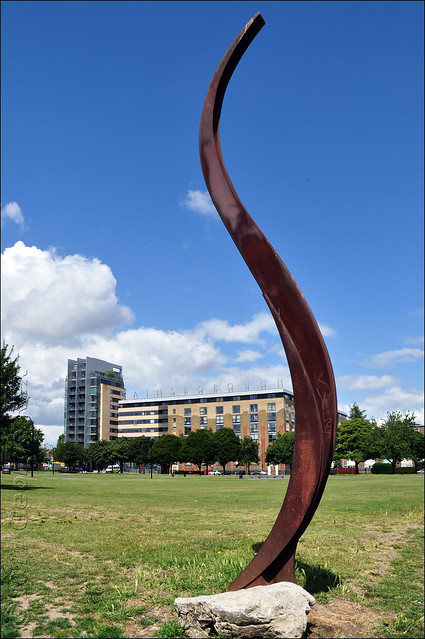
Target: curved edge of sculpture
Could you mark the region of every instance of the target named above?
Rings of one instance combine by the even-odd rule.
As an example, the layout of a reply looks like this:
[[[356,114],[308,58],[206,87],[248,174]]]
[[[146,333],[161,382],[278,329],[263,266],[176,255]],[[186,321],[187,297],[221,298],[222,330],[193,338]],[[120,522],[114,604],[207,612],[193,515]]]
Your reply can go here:
[[[272,530],[254,558],[228,588],[233,590],[283,581],[295,581],[294,555],[298,541],[311,520],[320,500],[326,483],[335,444],[337,417],[337,406],[335,385],[331,362],[319,328],[311,311],[291,274],[242,204],[226,170],[222,156],[219,135],[219,123],[224,95],[229,81],[244,52],[265,23],[258,12],[246,25],[231,44],[215,72],[206,95],[201,118],[199,140],[200,157],[204,178],[212,200],[222,220],[261,289],[275,321],[287,358],[293,385],[296,419],[295,445],[291,476],[285,498]]]

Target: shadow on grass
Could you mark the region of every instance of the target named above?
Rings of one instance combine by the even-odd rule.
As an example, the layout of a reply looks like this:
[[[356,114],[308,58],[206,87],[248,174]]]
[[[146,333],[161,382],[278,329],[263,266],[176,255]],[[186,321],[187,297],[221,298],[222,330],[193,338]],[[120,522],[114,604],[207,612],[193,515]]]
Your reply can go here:
[[[50,487],[44,486],[32,486],[28,485],[28,484],[24,486],[20,485],[8,484],[1,484],[1,489],[4,490],[12,490],[16,491],[25,490],[39,490],[37,489],[45,490],[56,489],[56,487],[48,486]]]
[[[295,564],[295,571],[298,584],[302,586],[306,590],[313,595],[327,592],[341,583],[341,578],[331,571],[317,564],[308,564],[296,559]],[[257,553],[262,546],[262,542],[252,544],[253,551]]]

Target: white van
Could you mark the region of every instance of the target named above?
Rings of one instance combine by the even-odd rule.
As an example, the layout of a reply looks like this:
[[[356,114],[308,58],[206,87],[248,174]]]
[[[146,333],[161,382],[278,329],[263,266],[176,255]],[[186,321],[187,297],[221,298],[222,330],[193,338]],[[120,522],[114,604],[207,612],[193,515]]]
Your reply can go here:
[[[109,465],[106,469],[106,473],[118,473],[120,472],[120,468],[119,464],[115,464],[113,465]]]

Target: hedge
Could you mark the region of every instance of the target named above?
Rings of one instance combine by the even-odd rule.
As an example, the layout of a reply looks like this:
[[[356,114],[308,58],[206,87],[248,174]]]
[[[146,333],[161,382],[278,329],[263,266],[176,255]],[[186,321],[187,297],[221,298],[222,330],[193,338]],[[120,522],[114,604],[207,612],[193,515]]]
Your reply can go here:
[[[371,472],[374,474],[392,474],[392,465],[389,463],[384,463],[376,462],[371,468]]]

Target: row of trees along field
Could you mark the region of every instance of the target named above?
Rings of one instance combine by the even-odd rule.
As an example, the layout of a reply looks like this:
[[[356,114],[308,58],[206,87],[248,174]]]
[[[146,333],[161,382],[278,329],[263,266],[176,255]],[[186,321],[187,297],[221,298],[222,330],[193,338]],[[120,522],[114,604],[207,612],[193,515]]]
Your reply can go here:
[[[209,430],[199,429],[184,437],[166,433],[157,439],[153,439],[143,436],[128,439],[120,438],[111,441],[101,440],[95,442],[85,449],[82,444],[64,440],[64,435],[60,436],[57,446],[54,452],[55,460],[64,462],[70,468],[90,463],[100,469],[112,464],[119,464],[121,473],[125,462],[134,462],[139,466],[144,466],[151,463],[161,465],[163,472],[168,473],[172,464],[176,462],[188,462],[197,466],[200,471],[204,465],[206,470],[217,461],[223,468],[223,473],[228,462],[234,461],[247,466],[249,471],[250,465],[259,461],[258,442],[254,441],[249,437],[244,437],[241,441],[231,428],[223,428],[213,433]]]
[[[86,449],[80,444],[69,441],[65,442],[63,434],[59,439],[54,454],[55,460],[64,462],[71,469],[91,462],[100,468],[118,462],[122,471],[124,462],[133,462],[140,466],[156,462],[167,472],[174,462],[189,462],[200,468],[218,462],[224,468],[230,460],[248,467],[259,462],[258,443],[249,437],[239,440],[232,429],[223,428],[214,433],[208,430],[193,431],[186,437],[166,434],[155,440],[143,436],[131,439],[121,438],[111,441],[102,440],[92,444]],[[390,412],[382,423],[366,419],[365,414],[355,402],[350,410],[349,418],[339,425],[334,458],[335,464],[340,464],[342,459],[351,459],[355,464],[357,473],[360,462],[370,459],[388,460],[391,464],[392,473],[403,459],[411,459],[415,465],[424,460],[424,435],[414,429],[415,417],[412,413]],[[15,415],[27,405],[28,398],[22,388],[22,377],[17,357],[13,357],[13,349],[3,342],[1,350],[0,442],[3,462],[40,464],[46,457],[46,451],[42,446],[44,437],[41,429],[36,429],[30,417]],[[265,459],[267,464],[292,464],[295,432],[288,432],[277,436],[276,440],[268,446]]]
[[[199,430],[191,432],[187,437],[166,434],[154,440],[141,436],[133,439],[120,438],[113,441],[99,441],[93,444],[87,449],[73,442],[64,442],[62,435],[55,453],[56,459],[62,461],[71,467],[91,461],[101,468],[113,463],[119,463],[121,471],[125,462],[134,462],[141,466],[150,463],[158,463],[167,473],[174,462],[189,462],[197,466],[200,471],[203,465],[207,468],[215,462],[219,463],[225,472],[225,465],[231,460],[247,467],[249,473],[251,464],[257,464],[259,460],[258,443],[247,436],[240,440],[231,428],[223,428],[213,433],[208,430]],[[415,419],[413,415],[396,412],[388,413],[386,420],[381,424],[366,419],[364,412],[355,403],[351,408],[349,418],[339,425],[334,456],[334,462],[339,465],[343,459],[351,459],[355,464],[357,474],[359,470],[359,464],[369,459],[386,459],[391,465],[391,472],[395,473],[396,466],[404,459],[411,459],[415,466],[424,459],[424,435],[414,429]],[[295,432],[288,432],[277,436],[276,440],[268,446],[265,458],[267,464],[284,464],[291,465],[294,451]]]

